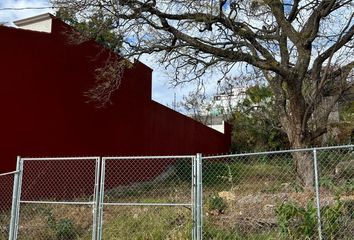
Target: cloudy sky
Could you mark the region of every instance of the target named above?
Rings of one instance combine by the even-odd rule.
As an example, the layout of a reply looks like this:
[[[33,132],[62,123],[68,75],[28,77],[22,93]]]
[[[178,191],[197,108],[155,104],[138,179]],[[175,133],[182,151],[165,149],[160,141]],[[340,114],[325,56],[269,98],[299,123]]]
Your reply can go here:
[[[0,0],[0,23],[5,23],[10,26],[13,21],[49,12],[54,13],[54,10],[49,6],[51,6],[48,0]],[[181,98],[194,88],[192,86],[188,86],[173,88],[168,83],[168,79],[167,74],[164,69],[155,62],[151,56],[147,56],[140,60],[154,70],[153,73],[153,99],[165,105],[172,106],[174,99],[175,95],[178,102]],[[43,7],[49,7],[44,9],[32,9],[35,8],[41,8]],[[19,9],[20,8],[26,8],[21,10],[14,10],[13,8]]]
[[[7,22],[11,23],[12,21],[32,16],[48,12],[53,12],[53,9],[50,8],[46,9],[37,9],[15,10],[3,10],[1,9],[8,8],[30,8],[49,7],[50,5],[47,0],[0,0],[0,22],[4,23],[4,22],[8,23]]]

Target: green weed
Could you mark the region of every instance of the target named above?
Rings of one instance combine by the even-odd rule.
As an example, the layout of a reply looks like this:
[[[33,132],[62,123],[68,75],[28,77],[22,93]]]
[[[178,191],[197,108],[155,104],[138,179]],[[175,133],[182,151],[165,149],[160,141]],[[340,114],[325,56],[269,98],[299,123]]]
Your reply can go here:
[[[219,213],[224,213],[228,206],[225,200],[219,196],[217,195],[211,195],[207,200],[207,204],[206,206],[209,212],[210,211],[217,211]]]
[[[316,208],[313,206],[312,202],[309,202],[306,208],[299,206],[298,204],[289,202],[290,203],[284,203],[278,206],[275,210],[280,231],[282,237],[286,239],[311,239],[316,238],[318,233],[317,231],[318,225]],[[351,224],[349,219],[352,218],[352,214],[353,206],[350,204],[345,204],[337,198],[334,205],[321,207],[321,216],[322,230],[324,238],[332,240],[337,239],[348,239],[342,234],[345,234],[347,225]]]
[[[72,220],[68,219],[61,219],[57,220],[54,216],[52,212],[53,211],[48,211],[47,224],[52,231],[54,235],[56,240],[73,240],[77,239],[78,234],[77,231],[74,226],[74,222]]]

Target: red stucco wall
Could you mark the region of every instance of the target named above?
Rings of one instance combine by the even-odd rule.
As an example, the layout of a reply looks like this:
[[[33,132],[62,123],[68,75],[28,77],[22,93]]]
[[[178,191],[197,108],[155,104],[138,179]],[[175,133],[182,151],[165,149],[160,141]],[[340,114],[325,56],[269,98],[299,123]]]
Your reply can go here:
[[[84,156],[93,155],[97,156],[118,155],[156,155],[193,154],[200,152],[207,154],[223,153],[228,151],[230,143],[230,135],[220,133],[151,100],[151,76],[152,70],[138,62],[134,64],[133,68],[126,70],[119,89],[112,96],[112,105],[98,110],[93,104],[88,104],[84,92],[95,84],[94,70],[103,64],[108,52],[92,42],[87,42],[79,45],[69,44],[66,40],[66,35],[61,32],[65,26],[59,20],[53,19],[53,33],[49,34],[4,27],[0,27],[0,79],[1,83],[0,92],[0,130],[1,134],[0,143],[0,172],[10,171],[15,169],[17,155],[29,157],[40,156]]]

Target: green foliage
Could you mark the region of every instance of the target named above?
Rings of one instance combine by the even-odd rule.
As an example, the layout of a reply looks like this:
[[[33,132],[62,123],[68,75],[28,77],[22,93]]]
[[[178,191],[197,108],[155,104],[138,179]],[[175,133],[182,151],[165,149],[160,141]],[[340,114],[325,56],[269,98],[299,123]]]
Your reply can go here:
[[[118,53],[122,45],[122,37],[112,30],[115,28],[115,22],[113,17],[104,16],[106,15],[102,11],[98,11],[91,15],[89,19],[80,19],[76,16],[76,12],[68,8],[61,8],[57,11],[56,16],[68,24],[73,27],[85,37],[88,39],[93,39],[100,44],[109,49],[113,51]]]
[[[350,178],[351,179],[340,179],[338,180],[328,176],[325,176],[320,179],[320,186],[325,188],[333,192],[337,195],[344,194],[349,194],[354,193],[354,179]]]
[[[250,157],[246,158],[235,159],[231,162],[220,162],[207,161],[203,162],[203,185],[204,187],[214,191],[223,191],[231,189],[235,187],[239,184],[248,182],[250,187],[253,183],[257,183],[253,187],[260,187],[256,185],[261,181],[270,181],[274,184],[271,184],[267,187],[263,187],[256,191],[269,192],[279,192],[282,188],[281,184],[285,182],[291,183],[295,181],[295,173],[292,172],[292,167],[291,160],[285,159],[276,159],[273,163],[272,159]]]
[[[269,86],[261,86],[257,85],[247,89],[245,99],[238,104],[230,120],[233,126],[232,143],[232,150],[244,152],[268,150],[283,149],[288,147],[288,141],[286,135],[281,131],[280,124],[274,105],[274,95]]]
[[[323,231],[326,235],[326,239],[336,239],[339,233],[338,233],[341,227],[341,220],[340,218],[343,213],[343,204],[338,198],[333,206],[326,206],[321,209],[321,216],[323,221],[322,224]]]
[[[60,219],[56,224],[56,236],[58,240],[71,240],[76,239],[76,232],[74,226],[73,221],[68,219]]]
[[[217,186],[224,183],[224,188],[227,183],[225,180],[229,174],[229,170],[228,165],[227,163],[217,162],[207,162],[203,163],[203,185],[208,187]]]
[[[289,239],[311,239],[316,236],[318,224],[317,217],[316,209],[310,201],[306,208],[302,207],[295,203],[289,202],[288,203],[284,203],[278,206],[275,210],[282,237]],[[345,214],[351,215],[352,213],[345,210],[343,203],[337,198],[334,205],[325,206],[321,208],[321,214],[322,232],[326,239],[337,239],[340,233],[339,234],[340,229],[344,226],[344,222]]]
[[[336,187],[334,182],[332,178],[328,176],[323,176],[322,178],[321,176],[320,182],[320,186],[326,188],[330,190],[335,190]]]
[[[191,161],[185,160],[187,159],[181,159],[183,160],[179,160],[176,165],[176,176],[178,179],[178,180],[189,183],[191,182],[192,176],[191,172],[192,170],[192,166]]]
[[[341,120],[354,124],[354,101],[343,106],[340,110],[340,116]]]
[[[73,240],[77,239],[77,234],[78,236],[76,229],[75,229],[73,221],[69,219],[61,219],[57,220],[54,216],[51,210],[50,212],[50,209],[47,213],[47,224],[49,227],[53,232],[56,240]]]
[[[259,86],[261,85],[256,85],[252,87],[251,87],[246,90],[246,94],[247,96],[243,104],[247,106],[252,106],[250,105],[262,103],[266,101],[272,101],[274,96],[273,97],[273,93],[269,87]]]
[[[219,213],[224,213],[228,206],[225,200],[221,197],[216,194],[209,196],[207,200],[207,207],[208,211],[217,211]]]
[[[122,239],[141,240],[170,239],[189,239],[190,237],[192,227],[191,214],[189,210],[183,209],[164,207],[125,207],[119,208],[111,209],[115,217],[105,225],[103,232],[103,239],[118,240]]]
[[[316,208],[310,202],[305,209],[299,206],[294,203],[283,203],[275,209],[276,214],[281,233],[283,237],[293,238],[298,239],[311,239],[316,232],[317,221],[316,216]]]

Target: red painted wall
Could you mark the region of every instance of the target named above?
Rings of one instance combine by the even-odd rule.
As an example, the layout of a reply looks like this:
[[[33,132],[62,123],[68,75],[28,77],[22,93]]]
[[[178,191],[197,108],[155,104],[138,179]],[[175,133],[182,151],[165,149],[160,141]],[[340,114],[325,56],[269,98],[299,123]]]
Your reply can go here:
[[[52,34],[17,29],[5,27],[0,27],[0,77],[1,81],[0,94],[0,134],[0,172],[7,172],[15,169],[17,155],[30,157],[41,156],[84,156],[93,155],[97,156],[122,155],[158,155],[193,154],[200,152],[207,154],[225,153],[229,150],[230,142],[230,131],[226,134],[222,134],[199,123],[156,102],[151,99],[151,76],[152,70],[140,62],[136,62],[132,68],[125,71],[120,87],[112,96],[113,105],[98,110],[93,104],[88,104],[84,92],[95,84],[95,69],[104,64],[108,51],[103,51],[100,46],[92,42],[87,42],[79,45],[69,44],[63,31],[66,26],[60,21],[54,18]]]

